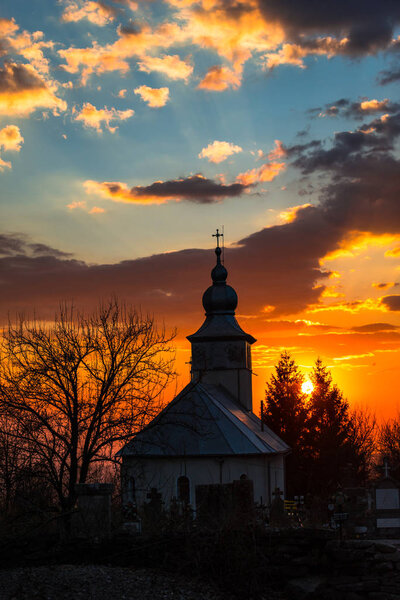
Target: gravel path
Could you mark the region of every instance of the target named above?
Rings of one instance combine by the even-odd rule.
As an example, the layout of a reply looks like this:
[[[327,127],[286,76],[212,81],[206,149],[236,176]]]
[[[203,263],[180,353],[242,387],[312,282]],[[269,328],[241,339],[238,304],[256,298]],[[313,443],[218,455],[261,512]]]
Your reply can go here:
[[[229,600],[212,586],[172,575],[158,573],[147,570],[135,570],[102,566],[80,566],[64,565],[51,567],[18,568],[10,570],[0,570],[0,600],[183,600]]]

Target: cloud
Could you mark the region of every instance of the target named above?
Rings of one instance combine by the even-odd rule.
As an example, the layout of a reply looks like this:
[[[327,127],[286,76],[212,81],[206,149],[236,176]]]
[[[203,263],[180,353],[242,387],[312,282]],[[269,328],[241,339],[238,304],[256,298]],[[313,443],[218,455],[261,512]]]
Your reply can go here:
[[[255,185],[261,182],[267,182],[271,181],[277,177],[281,171],[285,169],[285,162],[269,162],[264,164],[257,168],[254,168],[245,172],[241,173],[236,177],[236,181],[240,183],[245,186]]]
[[[141,85],[134,90],[134,93],[140,95],[143,101],[147,102],[148,105],[153,108],[157,108],[165,106],[169,99],[169,87],[153,88],[145,85]]]
[[[88,0],[84,2],[78,2],[72,1],[68,3],[61,17],[64,22],[77,22],[81,20],[86,19],[90,22],[99,26],[103,26],[113,21],[116,15],[116,9],[106,3],[97,1]]]
[[[143,56],[138,63],[139,70],[149,73],[156,72],[163,74],[173,80],[177,80],[181,79],[187,82],[193,71],[193,66],[188,62],[183,60],[177,55],[164,55],[160,57],[152,56]]]
[[[400,110],[400,104],[392,102],[388,98],[381,100],[364,98],[363,100],[355,102],[345,98],[342,98],[333,103],[326,105],[324,109],[319,108],[315,109],[311,109],[310,113],[319,112],[319,117],[331,117],[342,116],[350,118],[361,119],[365,118],[366,115],[370,115],[377,113],[393,114]]]
[[[385,257],[400,257],[400,246],[398,246],[385,252]]]
[[[49,71],[49,61],[45,56],[43,51],[54,48],[54,43],[43,39],[44,35],[42,31],[36,31],[32,33],[25,31],[20,32],[19,27],[13,19],[0,19],[0,35],[1,41],[0,48],[1,54],[6,56],[12,54],[21,56],[39,73],[43,75],[48,75]]]
[[[59,98],[56,94],[56,87],[53,83],[44,80],[34,68],[30,65],[11,63],[6,63],[0,70],[0,114],[12,116],[27,117],[33,112],[38,109],[51,109],[56,115],[60,111],[65,111],[67,107],[66,102]]]
[[[400,295],[390,295],[388,296],[384,296],[381,300],[382,304],[390,311],[400,311]]]
[[[400,80],[400,68],[398,67],[394,67],[394,68],[383,70],[379,73],[378,80],[378,81],[380,85],[384,85],[396,82]]]
[[[19,127],[13,125],[9,125],[0,130],[0,149],[7,151],[14,151],[19,152],[24,141],[24,139],[21,134]]]
[[[393,282],[375,282],[377,283],[372,283],[372,287],[376,288],[374,289],[383,290],[388,289],[395,286],[399,285]]]
[[[246,190],[246,186],[239,183],[227,185],[206,178],[199,174],[180,179],[155,182],[147,186],[137,186],[130,188],[124,183],[116,182],[97,182],[90,179],[84,183],[86,194],[94,194],[114,201],[141,204],[162,204],[173,201],[186,201],[203,204],[216,203],[226,198],[239,196]]]
[[[60,66],[69,73],[81,73],[81,83],[85,85],[90,75],[113,71],[128,72],[130,68],[128,60],[134,57],[138,57],[146,67],[151,68],[145,58],[150,50],[164,49],[179,42],[182,37],[179,26],[174,23],[164,23],[152,29],[148,24],[144,24],[140,29],[119,26],[118,31],[118,38],[115,42],[101,46],[98,42],[94,41],[91,47],[81,48],[72,47],[58,51],[59,55],[67,62]],[[179,71],[172,68],[177,66],[176,56],[174,61],[171,61],[170,73]],[[166,58],[164,66],[167,70],[170,65]],[[158,63],[160,68],[155,70],[161,70],[163,66]]]
[[[4,160],[0,158],[0,171],[3,172],[5,168],[10,169],[12,168],[12,165],[10,161],[4,161]]]
[[[241,76],[234,71],[226,67],[218,65],[215,65],[210,68],[198,86],[198,88],[210,91],[223,91],[231,87],[236,89],[240,87],[241,83]]]
[[[81,121],[85,127],[95,129],[99,134],[103,131],[102,127],[104,125],[112,134],[119,128],[116,126],[111,126],[111,121],[123,121],[130,118],[134,115],[134,111],[132,109],[122,110],[118,110],[112,107],[109,110],[106,106],[102,109],[98,109],[90,103],[88,102],[83,104],[81,111],[74,107],[73,112],[75,122],[76,121]]]
[[[206,147],[202,149],[200,153],[198,154],[198,158],[207,158],[209,162],[215,163],[219,163],[225,160],[230,156],[236,153],[240,153],[244,150],[239,146],[229,142],[219,141],[215,140]]]
[[[373,333],[389,331],[394,331],[399,329],[399,327],[395,325],[387,323],[371,323],[366,325],[352,327],[352,331],[360,333]]]

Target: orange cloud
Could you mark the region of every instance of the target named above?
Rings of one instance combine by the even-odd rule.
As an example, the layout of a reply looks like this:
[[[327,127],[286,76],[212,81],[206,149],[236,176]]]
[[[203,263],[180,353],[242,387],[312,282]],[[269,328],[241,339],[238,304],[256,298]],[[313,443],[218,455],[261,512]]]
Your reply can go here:
[[[13,125],[9,125],[0,130],[0,149],[7,151],[14,151],[19,152],[24,141],[24,139],[21,134],[19,127]]]
[[[215,65],[209,69],[205,76],[198,86],[199,89],[204,89],[210,91],[223,91],[230,87],[239,88],[241,84],[241,76],[229,68],[223,66]]]
[[[0,19],[0,26],[1,48],[3,54],[17,54],[24,57],[38,72],[47,75],[49,71],[49,61],[44,55],[44,50],[53,48],[55,44],[51,41],[43,41],[43,32],[37,31],[30,33],[26,31],[19,32],[19,26],[15,23],[14,19]]]
[[[92,23],[99,26],[103,26],[111,22],[115,17],[115,10],[102,2],[89,0],[84,3],[80,2],[69,2],[62,15],[62,20],[65,22],[77,22],[81,20],[86,19]]]
[[[207,158],[209,162],[215,163],[219,163],[225,160],[230,156],[236,153],[242,152],[244,150],[239,146],[229,142],[219,141],[215,140],[206,147],[202,149],[198,156],[200,158]]]
[[[117,130],[117,126],[111,126],[111,121],[117,120],[122,121],[132,117],[134,113],[133,109],[123,110],[118,110],[113,107],[109,109],[105,107],[102,109],[98,109],[90,103],[88,102],[83,105],[82,110],[78,111],[74,106],[73,112],[75,121],[81,121],[85,127],[96,129],[97,133],[102,133],[102,123],[112,134]]]
[[[330,252],[320,260],[320,264],[332,260],[339,258],[347,257],[351,258],[370,248],[384,247],[400,239],[399,235],[388,234],[376,235],[366,232],[357,232],[351,231],[339,244],[339,248]],[[392,250],[388,250],[385,254],[385,256],[394,256],[397,254],[389,254],[392,252],[396,252],[396,249]]]
[[[385,99],[381,101],[379,101],[375,99],[370,99],[372,100],[366,100],[361,102],[360,105],[361,110],[368,112],[368,111],[385,110],[386,110],[389,102],[389,99]]]
[[[136,186],[129,188],[125,183],[117,182],[99,182],[91,180],[84,181],[84,187],[87,194],[95,194],[114,201],[141,204],[161,204],[173,201],[177,202],[186,201],[203,204],[218,202],[228,197],[238,197],[247,189],[242,184],[234,183],[229,185],[205,178],[202,174],[196,174],[189,177],[166,181],[157,181],[145,186]]]
[[[384,282],[380,283],[378,282],[374,282],[373,284],[372,282],[372,287],[379,290],[385,290],[395,286],[397,284],[394,282]]]
[[[274,146],[273,150],[270,151],[268,155],[268,159],[272,161],[285,157],[287,154],[286,150],[283,145],[283,143],[279,140],[275,140],[274,142]]]
[[[139,30],[121,27],[118,28],[118,39],[113,43],[102,46],[95,41],[91,47],[81,48],[72,47],[65,49],[59,50],[59,55],[67,62],[61,67],[69,73],[76,73],[81,72],[81,80],[84,85],[91,74],[99,74],[104,72],[113,71],[127,72],[131,66],[126,60],[135,57],[140,57],[143,63],[148,52],[159,48],[166,48],[182,40],[182,33],[178,25],[174,23],[164,23],[153,29],[147,23]]]
[[[187,81],[193,71],[193,66],[188,62],[183,60],[177,55],[163,55],[162,57],[148,56],[143,56],[138,63],[139,70],[149,73],[152,72],[159,72],[173,80],[177,80],[181,79]]]
[[[400,255],[400,246],[398,246],[385,252],[385,257],[399,257]]]
[[[94,206],[89,210],[89,214],[102,214],[106,212],[104,208],[95,206]]]
[[[0,68],[0,114],[13,115],[23,117],[28,116],[37,109],[51,109],[55,115],[60,111],[66,110],[67,106],[66,102],[56,96],[56,86],[53,82],[44,80],[39,74],[31,65],[25,64],[6,63],[3,68]]]
[[[296,219],[298,211],[305,208],[312,206],[309,202],[304,204],[291,207],[290,207],[279,213],[280,220],[284,223],[290,223],[294,221]]]
[[[163,204],[176,198],[170,197],[163,197],[165,198],[149,195],[145,196],[141,196],[137,194],[124,183],[118,182],[99,182],[91,180],[84,181],[85,192],[88,194],[93,194],[117,202],[122,202],[148,205],[149,204]]]
[[[11,169],[12,165],[11,166],[11,162],[7,161],[4,161],[4,160],[0,158],[0,169],[1,173],[5,168]]]
[[[143,85],[135,89],[133,93],[140,95],[143,101],[147,102],[150,107],[155,108],[163,107],[168,102],[169,96],[169,87],[153,88]]]
[[[348,42],[347,37],[339,40],[329,36],[317,38],[313,45],[308,47],[292,43],[283,43],[281,48],[277,51],[270,52],[264,55],[265,64],[268,69],[273,69],[280,65],[288,64],[302,68],[305,68],[304,62],[304,58],[309,55],[327,55],[329,57],[343,52]]]
[[[240,174],[236,177],[236,181],[246,186],[253,185],[262,182],[267,182],[271,181],[276,178],[281,171],[285,169],[285,162],[270,162],[262,165],[260,167],[249,170]]]

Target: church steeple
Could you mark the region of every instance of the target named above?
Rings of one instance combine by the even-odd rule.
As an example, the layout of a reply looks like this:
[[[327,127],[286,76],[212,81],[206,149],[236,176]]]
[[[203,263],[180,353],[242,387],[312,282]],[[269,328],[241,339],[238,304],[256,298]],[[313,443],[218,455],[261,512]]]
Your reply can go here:
[[[235,312],[238,302],[237,294],[233,288],[226,283],[228,273],[225,267],[221,262],[221,249],[219,245],[219,238],[222,234],[218,230],[214,235],[217,239],[217,245],[215,249],[216,259],[216,264],[211,272],[212,284],[203,294],[203,306],[205,310],[206,319],[198,331],[187,338],[192,344],[192,379],[222,385],[227,388],[237,400],[241,404],[248,410],[252,410],[251,360],[251,345],[257,340],[242,330],[235,317]]]

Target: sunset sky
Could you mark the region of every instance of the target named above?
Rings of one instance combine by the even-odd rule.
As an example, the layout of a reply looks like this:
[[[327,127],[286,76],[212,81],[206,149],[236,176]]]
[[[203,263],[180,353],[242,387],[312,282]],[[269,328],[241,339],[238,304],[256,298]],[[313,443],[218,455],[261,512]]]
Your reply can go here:
[[[224,224],[228,278],[239,294],[238,321],[258,342],[253,346],[255,401],[261,400],[265,383],[284,348],[290,350],[306,376],[319,355],[352,405],[368,406],[381,418],[393,417],[400,408],[399,385],[400,351],[400,4],[399,0],[286,0],[171,0],[163,2],[123,0],[4,0],[0,17],[0,169],[1,191],[0,249],[0,308],[2,320],[21,311],[50,319],[62,299],[87,308],[115,294],[177,329],[177,363],[183,384],[189,379],[189,345],[184,336],[194,332],[203,320],[201,297],[209,282],[214,259],[212,233]]]

